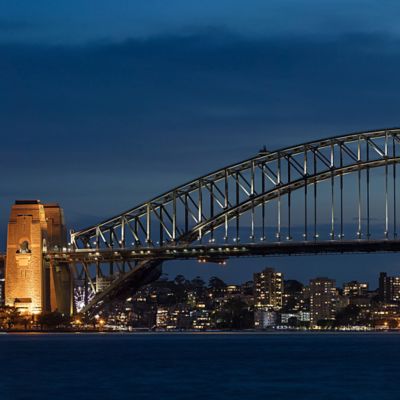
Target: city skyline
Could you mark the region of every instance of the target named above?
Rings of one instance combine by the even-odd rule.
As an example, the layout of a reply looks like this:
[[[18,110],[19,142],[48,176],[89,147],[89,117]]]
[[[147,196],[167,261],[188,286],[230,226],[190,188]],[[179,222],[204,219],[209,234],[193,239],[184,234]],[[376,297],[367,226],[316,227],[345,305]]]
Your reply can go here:
[[[0,0],[0,366],[0,400],[163,399],[251,400],[266,397],[281,400],[397,399],[399,391],[400,277],[400,53],[399,2],[391,0],[146,0]]]

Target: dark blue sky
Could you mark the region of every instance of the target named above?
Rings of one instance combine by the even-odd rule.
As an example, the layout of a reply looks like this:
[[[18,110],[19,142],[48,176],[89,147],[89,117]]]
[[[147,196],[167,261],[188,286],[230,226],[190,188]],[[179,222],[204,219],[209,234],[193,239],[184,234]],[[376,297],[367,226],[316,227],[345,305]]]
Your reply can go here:
[[[399,125],[400,55],[399,3],[395,1],[303,1],[299,0],[243,1],[90,1],[0,1],[0,168],[2,176],[0,191],[1,248],[5,247],[5,231],[10,206],[16,198],[39,198],[45,201],[59,201],[64,208],[69,226],[79,228],[110,216],[196,176],[252,155],[264,144],[273,148],[335,134]],[[282,268],[287,275],[304,279],[322,272],[340,280],[363,277],[372,281],[382,267],[394,273],[398,265],[397,256],[363,257],[361,271],[348,268],[362,258],[344,257],[237,260],[221,274],[229,280],[251,278],[251,272],[267,264]],[[181,263],[167,267],[167,272],[186,271],[186,264]],[[190,265],[187,275],[200,272]],[[220,271],[206,267],[206,274]],[[341,268],[334,270],[339,261]]]

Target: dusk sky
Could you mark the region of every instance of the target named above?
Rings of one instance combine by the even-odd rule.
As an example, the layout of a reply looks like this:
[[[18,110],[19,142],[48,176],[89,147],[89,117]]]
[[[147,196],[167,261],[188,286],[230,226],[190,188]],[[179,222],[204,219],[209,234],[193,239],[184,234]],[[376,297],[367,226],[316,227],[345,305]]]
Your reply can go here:
[[[270,149],[349,132],[399,126],[400,54],[399,2],[386,0],[306,1],[299,0],[139,1],[0,1],[0,165],[2,176],[0,191],[0,250],[5,249],[6,226],[10,208],[15,199],[39,198],[44,202],[58,201],[64,209],[68,226],[78,229],[118,213],[184,182],[215,169],[254,155],[264,144]],[[399,270],[399,255],[311,257],[234,260],[226,267],[200,266],[185,262],[174,263],[164,269],[168,274],[183,273],[189,276],[217,274],[229,281],[250,280],[252,272],[270,264],[283,271],[287,277],[306,280],[317,275],[328,275],[338,280],[364,278],[376,287],[376,277],[381,269],[394,273]]]

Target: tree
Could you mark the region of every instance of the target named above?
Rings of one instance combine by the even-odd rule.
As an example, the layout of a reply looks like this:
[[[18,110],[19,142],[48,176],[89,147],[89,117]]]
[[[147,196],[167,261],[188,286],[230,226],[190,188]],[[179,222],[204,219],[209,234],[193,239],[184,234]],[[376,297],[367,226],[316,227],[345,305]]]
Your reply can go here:
[[[317,321],[317,325],[321,327],[322,328],[327,329],[331,329],[333,326],[335,321],[334,320],[326,319],[321,319]]]
[[[205,283],[203,279],[200,278],[202,277],[196,276],[195,278],[190,281],[191,285],[195,288],[204,288]]]
[[[10,329],[21,322],[21,317],[19,312],[16,308],[7,306],[5,306],[0,309],[0,324],[3,329]]]
[[[58,328],[61,326],[68,326],[70,322],[70,318],[67,316],[57,311],[53,312],[45,313],[40,315],[38,319],[38,323],[42,326],[41,327],[42,330],[44,325],[45,326],[49,329],[53,329]]]
[[[398,324],[397,320],[393,319],[391,319],[388,321],[388,325],[389,329],[396,329],[398,328]]]
[[[344,309],[337,313],[335,320],[335,325],[338,326],[342,326],[355,325],[358,323],[358,319],[360,312],[360,308],[355,305],[351,305],[346,306]]]
[[[186,290],[187,282],[186,278],[182,275],[177,275],[174,280],[172,285],[171,288],[174,294],[176,303],[180,303],[186,301]]]
[[[177,285],[185,285],[186,281],[186,278],[181,274],[180,274],[175,277],[174,282]]]
[[[224,281],[217,277],[214,276],[209,279],[209,284],[208,286],[211,291],[213,295],[213,297],[220,297],[222,296],[227,285],[226,284]]]
[[[225,282],[219,278],[215,276],[214,276],[209,279],[209,288],[217,290],[219,290],[223,289],[227,286]]]
[[[213,316],[214,323],[217,328],[224,329],[248,329],[254,327],[254,314],[249,310],[248,306],[245,302],[238,298],[232,298],[226,302],[221,310],[216,312]]]
[[[284,283],[284,289],[286,293],[290,292],[291,293],[300,293],[302,290],[304,286],[302,283],[296,280],[285,280]]]

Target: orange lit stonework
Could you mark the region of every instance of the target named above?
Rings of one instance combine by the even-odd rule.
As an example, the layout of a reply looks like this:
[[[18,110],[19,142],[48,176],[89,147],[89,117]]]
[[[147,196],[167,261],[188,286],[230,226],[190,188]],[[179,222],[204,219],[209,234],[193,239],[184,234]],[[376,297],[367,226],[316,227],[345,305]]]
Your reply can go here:
[[[8,226],[8,234],[6,264],[5,305],[16,307],[24,314],[36,314],[46,311],[53,311],[57,309],[61,312],[69,313],[71,300],[71,279],[68,266],[48,266],[43,259],[43,247],[65,246],[66,234],[62,210],[57,204],[44,205],[35,199],[26,201],[18,201],[13,205]]]

